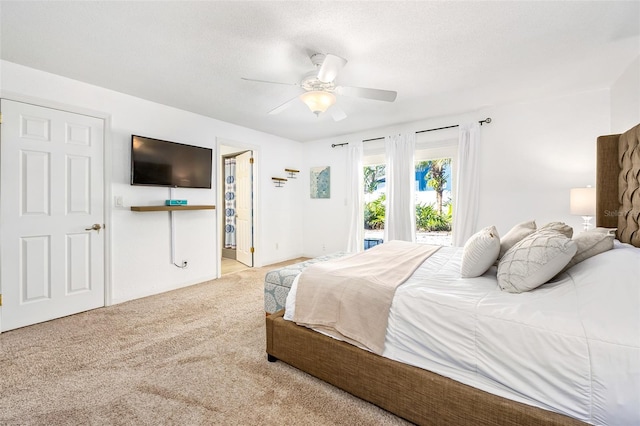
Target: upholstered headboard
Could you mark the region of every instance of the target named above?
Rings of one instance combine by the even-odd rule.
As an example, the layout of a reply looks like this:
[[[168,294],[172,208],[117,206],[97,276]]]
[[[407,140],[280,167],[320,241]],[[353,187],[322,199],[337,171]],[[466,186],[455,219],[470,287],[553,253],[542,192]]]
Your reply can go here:
[[[597,173],[596,196],[596,223],[597,227],[617,228],[616,235],[618,240],[640,247],[640,124],[620,135],[610,135],[598,137],[597,142]]]

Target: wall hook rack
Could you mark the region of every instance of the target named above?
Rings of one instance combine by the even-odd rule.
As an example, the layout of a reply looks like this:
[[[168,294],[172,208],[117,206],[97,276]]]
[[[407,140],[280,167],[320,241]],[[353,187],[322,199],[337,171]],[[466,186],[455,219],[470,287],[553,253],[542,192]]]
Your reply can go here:
[[[287,180],[286,178],[272,177],[272,179],[277,187],[282,187]]]

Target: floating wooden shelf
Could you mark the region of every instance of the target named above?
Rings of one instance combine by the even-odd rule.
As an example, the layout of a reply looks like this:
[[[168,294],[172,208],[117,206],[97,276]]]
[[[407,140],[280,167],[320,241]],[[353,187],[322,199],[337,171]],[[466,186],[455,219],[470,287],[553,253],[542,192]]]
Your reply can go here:
[[[192,210],[210,210],[215,209],[215,205],[177,205],[173,206],[159,205],[157,206],[132,206],[129,208],[133,211],[141,212],[158,211],[169,211]]]
[[[285,172],[289,173],[288,174],[288,177],[294,179],[296,178],[296,174],[299,173],[299,170],[293,169],[285,168]]]

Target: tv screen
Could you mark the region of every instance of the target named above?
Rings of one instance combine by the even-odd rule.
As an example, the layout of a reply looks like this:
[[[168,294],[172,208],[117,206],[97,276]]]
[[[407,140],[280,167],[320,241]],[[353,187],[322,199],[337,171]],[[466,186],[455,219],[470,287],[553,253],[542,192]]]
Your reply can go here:
[[[140,136],[132,135],[131,156],[131,184],[191,188],[211,188],[212,160],[212,149],[183,144]]]

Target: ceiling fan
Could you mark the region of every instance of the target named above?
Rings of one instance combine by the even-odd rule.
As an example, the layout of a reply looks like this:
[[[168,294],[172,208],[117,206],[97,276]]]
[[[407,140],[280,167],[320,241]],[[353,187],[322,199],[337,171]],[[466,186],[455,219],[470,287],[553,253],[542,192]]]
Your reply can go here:
[[[339,86],[335,83],[335,79],[339,72],[346,65],[347,60],[336,55],[315,53],[310,58],[316,69],[305,74],[298,83],[285,83],[246,78],[242,77],[243,80],[264,83],[298,86],[304,90],[302,94],[291,99],[271,110],[269,114],[277,114],[288,108],[299,100],[306,104],[312,112],[318,116],[331,107],[330,112],[335,122],[346,118],[346,113],[335,104],[337,95],[370,99],[389,102],[393,102],[397,96],[397,92],[385,90],[346,86]]]

